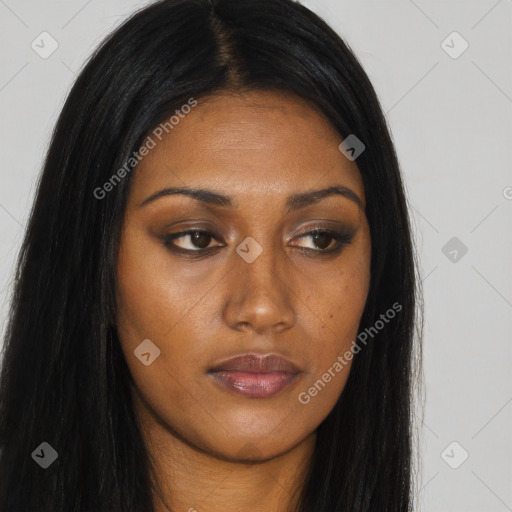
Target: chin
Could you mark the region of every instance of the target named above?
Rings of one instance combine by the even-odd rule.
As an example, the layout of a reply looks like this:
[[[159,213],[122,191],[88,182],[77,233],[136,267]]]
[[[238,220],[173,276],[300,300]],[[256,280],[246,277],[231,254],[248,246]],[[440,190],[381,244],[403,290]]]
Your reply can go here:
[[[266,433],[262,435],[242,435],[238,431],[238,435],[216,440],[209,436],[205,450],[217,458],[224,460],[236,462],[262,462],[270,460],[285,454],[307,439],[311,434],[306,433],[302,434],[296,432],[284,433],[285,432],[276,433],[276,431],[268,433],[268,428]]]

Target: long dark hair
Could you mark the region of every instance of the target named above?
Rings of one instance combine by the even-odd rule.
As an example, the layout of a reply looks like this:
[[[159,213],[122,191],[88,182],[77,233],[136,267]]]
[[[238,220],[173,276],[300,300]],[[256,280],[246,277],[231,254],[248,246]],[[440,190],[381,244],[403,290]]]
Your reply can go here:
[[[331,122],[342,138],[354,133],[367,147],[356,161],[364,182],[372,246],[370,290],[360,326],[369,329],[397,302],[402,310],[354,358],[350,375],[339,401],[317,431],[317,445],[313,461],[301,498],[300,512],[396,512],[412,510],[413,462],[412,408],[416,366],[421,352],[415,348],[420,290],[405,193],[393,144],[378,99],[369,79],[346,43],[319,17],[293,0],[160,0],[132,15],[101,44],[82,70],[70,92],[54,130],[18,262],[9,319],[4,344],[0,388],[0,512],[41,511],[152,511],[152,467],[130,399],[131,376],[120,349],[114,321],[117,253],[129,184],[135,168],[99,199],[97,191],[124,165],[155,127],[191,98],[197,99],[218,91],[276,90],[290,92],[308,100]],[[45,441],[57,451],[59,458],[46,470],[31,460],[34,450]]]

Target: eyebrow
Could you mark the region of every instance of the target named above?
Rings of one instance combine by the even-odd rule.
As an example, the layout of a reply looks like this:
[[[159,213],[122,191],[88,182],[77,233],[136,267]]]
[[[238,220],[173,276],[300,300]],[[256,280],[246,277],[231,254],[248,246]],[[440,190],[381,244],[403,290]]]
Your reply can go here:
[[[323,199],[334,195],[338,195],[346,198],[354,202],[360,209],[364,210],[363,204],[358,195],[349,188],[337,185],[318,190],[311,190],[290,195],[287,199],[285,207],[286,213],[300,209],[317,203]],[[206,204],[219,207],[226,207],[233,208],[234,204],[232,198],[223,194],[210,190],[206,189],[186,187],[169,187],[160,190],[147,197],[138,207],[142,207],[163,197],[174,195],[184,195]]]

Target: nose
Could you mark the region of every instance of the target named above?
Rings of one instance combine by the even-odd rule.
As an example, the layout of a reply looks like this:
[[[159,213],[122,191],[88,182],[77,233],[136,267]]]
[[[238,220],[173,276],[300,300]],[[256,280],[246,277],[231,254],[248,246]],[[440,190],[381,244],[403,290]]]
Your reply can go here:
[[[253,263],[248,263],[236,254],[235,271],[229,273],[229,290],[223,315],[225,321],[231,329],[239,331],[246,329],[250,329],[259,334],[277,334],[293,327],[296,321],[296,313],[293,302],[298,295],[293,289],[293,285],[285,259],[278,262],[273,252],[269,249],[264,251]]]

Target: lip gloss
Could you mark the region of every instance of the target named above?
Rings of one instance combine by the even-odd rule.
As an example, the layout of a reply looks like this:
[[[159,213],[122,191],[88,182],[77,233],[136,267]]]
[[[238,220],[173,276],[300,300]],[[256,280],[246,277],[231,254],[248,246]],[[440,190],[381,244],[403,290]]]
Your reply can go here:
[[[212,372],[210,373],[216,380],[230,390],[238,394],[251,398],[264,398],[272,396],[276,394],[289,385],[298,374],[279,371],[254,373],[242,371],[224,370]]]

